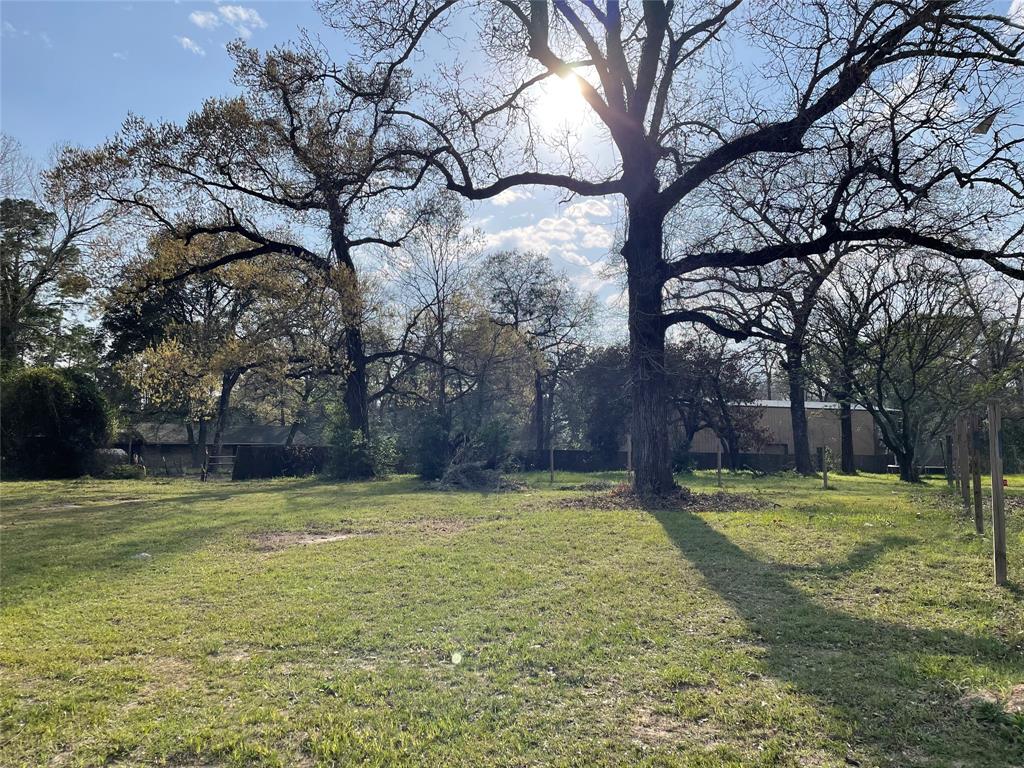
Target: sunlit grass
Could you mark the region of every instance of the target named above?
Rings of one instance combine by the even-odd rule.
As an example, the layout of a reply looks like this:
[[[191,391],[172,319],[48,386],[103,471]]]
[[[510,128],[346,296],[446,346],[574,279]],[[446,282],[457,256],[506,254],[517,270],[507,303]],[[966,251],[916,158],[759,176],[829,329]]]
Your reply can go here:
[[[1024,737],[960,703],[965,694],[984,692],[1003,697],[1024,680],[1024,608],[1019,590],[991,586],[991,546],[945,497],[943,480],[910,489],[888,476],[833,477],[833,490],[822,491],[819,479],[725,477],[726,490],[762,495],[779,505],[753,512],[703,513],[562,509],[557,500],[587,492],[562,489],[600,477],[615,483],[624,475],[532,474],[528,491],[498,494],[425,491],[413,478],[341,486],[295,479],[260,483],[126,482],[4,483],[0,628],[0,765],[614,765],[849,765],[1005,766],[1024,763]],[[1018,585],[1024,576],[1024,519],[1010,514],[1010,572]],[[324,544],[267,546],[262,533],[347,534]],[[714,490],[714,472],[683,479],[701,490]],[[1022,492],[1024,476],[1010,477],[1010,494]]]

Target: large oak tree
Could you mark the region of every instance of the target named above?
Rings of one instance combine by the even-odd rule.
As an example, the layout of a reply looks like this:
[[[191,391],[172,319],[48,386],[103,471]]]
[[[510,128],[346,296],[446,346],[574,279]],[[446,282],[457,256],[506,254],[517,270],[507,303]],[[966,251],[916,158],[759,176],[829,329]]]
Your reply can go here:
[[[666,289],[674,280],[706,268],[749,267],[822,253],[844,242],[897,242],[926,247],[1020,273],[1020,226],[976,200],[963,228],[994,224],[979,248],[945,227],[930,229],[933,201],[970,186],[984,187],[1019,216],[1022,182],[1017,153],[1022,140],[1011,119],[1021,93],[1020,63],[1024,29],[971,0],[846,1],[837,3],[650,2],[627,3],[440,0],[411,4],[322,0],[326,21],[357,36],[376,74],[386,82],[412,69],[414,101],[394,114],[420,133],[418,156],[454,190],[471,199],[487,199],[519,185],[544,185],[573,195],[618,196],[625,204],[626,230],[621,249],[627,275],[636,485],[642,493],[663,493],[673,484],[666,422],[665,333],[672,324],[697,319],[685,306],[666,304]],[[792,165],[825,165],[839,170],[828,182],[833,193],[809,234],[762,244],[730,236],[731,216],[718,205],[720,181],[748,171],[767,156]],[[590,120],[604,141],[581,153],[542,138],[535,107],[537,94],[553,77],[567,78],[579,88]],[[851,195],[886,204],[886,216],[846,218]],[[908,120],[885,120],[896,101],[906,102]],[[445,65],[445,44],[458,51],[457,64]],[[328,76],[344,83],[346,71],[336,67]],[[475,30],[477,47],[466,46]]]

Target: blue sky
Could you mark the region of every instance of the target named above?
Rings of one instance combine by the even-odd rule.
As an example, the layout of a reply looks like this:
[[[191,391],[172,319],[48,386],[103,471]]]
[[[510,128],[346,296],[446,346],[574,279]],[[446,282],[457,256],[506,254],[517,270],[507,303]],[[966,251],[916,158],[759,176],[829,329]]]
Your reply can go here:
[[[225,44],[240,36],[261,49],[296,38],[300,27],[320,32],[325,43],[342,53],[345,43],[338,32],[325,28],[311,4],[297,0],[284,2],[64,2],[3,0],[0,4],[0,64],[2,68],[0,122],[3,132],[19,140],[26,151],[42,163],[58,144],[95,145],[117,131],[129,111],[151,120],[182,120],[207,97],[235,92]],[[618,305],[619,289],[599,276],[612,246],[619,210],[614,200],[581,200],[560,204],[558,195],[546,191],[521,189],[476,206],[470,213],[491,248],[526,248],[542,251],[584,288],[597,291],[605,304]],[[553,93],[551,105],[563,104],[565,94]]]

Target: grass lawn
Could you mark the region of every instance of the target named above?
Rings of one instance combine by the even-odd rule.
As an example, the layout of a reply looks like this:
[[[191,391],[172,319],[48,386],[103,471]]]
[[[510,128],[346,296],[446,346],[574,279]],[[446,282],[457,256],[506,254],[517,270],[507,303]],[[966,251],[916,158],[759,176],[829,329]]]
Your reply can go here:
[[[991,586],[991,544],[943,498],[944,482],[908,489],[890,477],[833,478],[835,489],[825,492],[813,478],[727,479],[727,489],[765,496],[779,506],[753,511],[687,513],[559,507],[560,499],[594,493],[558,487],[594,478],[561,474],[553,489],[537,474],[527,491],[491,495],[426,491],[414,479],[340,485],[298,480],[232,484],[183,481],[3,483],[0,627],[0,765],[370,765],[993,766],[1024,765],[1024,730],[994,705],[965,706],[965,695],[1007,696],[1024,681],[1024,598],[1020,589]],[[1010,579],[1024,585],[1024,509],[1014,501],[1009,518]],[[685,482],[711,491],[714,477],[700,475]],[[1022,494],[1024,476],[1010,477],[1010,495]]]

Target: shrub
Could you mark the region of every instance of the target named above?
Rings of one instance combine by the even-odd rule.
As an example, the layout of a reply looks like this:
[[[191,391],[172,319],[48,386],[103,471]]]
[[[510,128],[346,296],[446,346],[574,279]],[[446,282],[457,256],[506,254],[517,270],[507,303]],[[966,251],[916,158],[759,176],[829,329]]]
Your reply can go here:
[[[32,368],[17,372],[6,382],[0,403],[0,446],[5,472],[23,477],[74,477],[88,471],[93,451],[105,445],[109,436],[109,421],[106,405],[94,382],[84,374],[70,369]]]
[[[672,457],[672,468],[674,473],[692,474],[694,470],[694,460],[690,453],[690,443],[686,442],[681,442],[674,445]]]
[[[472,460],[482,463],[485,468],[502,471],[508,469],[512,458],[511,448],[512,440],[512,432],[508,424],[499,420],[493,420],[483,424],[471,440],[470,456]]]
[[[416,436],[415,455],[415,463],[420,478],[424,480],[436,480],[441,478],[448,466],[449,454],[449,438],[440,418],[432,414],[423,418],[419,423]]]
[[[391,436],[383,435],[369,441],[360,430],[350,428],[347,417],[343,409],[337,408],[331,412],[327,430],[327,439],[330,450],[330,458],[328,464],[328,474],[339,479],[363,479],[386,476],[393,471],[397,458],[397,450],[395,441]]]
[[[144,479],[147,475],[147,470],[145,466],[140,464],[121,464],[108,467],[101,476],[108,479],[116,479],[127,480]]]
[[[298,477],[319,474],[328,466],[329,450],[319,446],[262,446],[240,445],[236,451],[232,475],[232,480],[245,480],[257,478]]]

